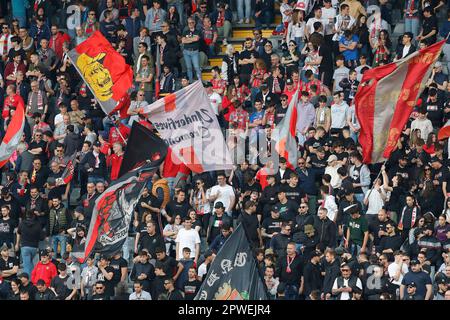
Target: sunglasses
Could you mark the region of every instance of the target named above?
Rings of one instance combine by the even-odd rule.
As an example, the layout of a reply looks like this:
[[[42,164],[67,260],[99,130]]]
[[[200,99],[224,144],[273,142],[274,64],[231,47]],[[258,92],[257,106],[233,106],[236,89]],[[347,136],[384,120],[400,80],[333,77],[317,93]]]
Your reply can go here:
[[[350,270],[348,269],[341,269],[342,272],[350,272]]]
[[[102,287],[95,287],[96,290],[100,290],[104,288]]]
[[[300,206],[300,208],[303,208],[301,209],[306,208],[307,208],[307,206]]]

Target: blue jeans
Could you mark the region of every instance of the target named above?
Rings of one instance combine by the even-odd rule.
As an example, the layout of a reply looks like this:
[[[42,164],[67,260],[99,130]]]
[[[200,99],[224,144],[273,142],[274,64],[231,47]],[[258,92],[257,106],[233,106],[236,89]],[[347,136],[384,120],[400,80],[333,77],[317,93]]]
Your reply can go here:
[[[249,19],[251,14],[251,0],[237,0],[237,7],[238,15],[238,19]],[[244,5],[245,7],[245,15],[244,12]]]
[[[299,55],[302,50],[304,46],[304,42],[302,38],[300,37],[295,37],[295,39],[294,39],[297,45],[297,50]]]
[[[198,79],[200,80],[202,79],[201,74],[201,72],[199,62],[199,51],[197,50],[193,51],[184,49],[186,50],[183,50],[183,56],[185,61],[187,72],[188,77],[190,82],[193,82],[193,68],[194,68]]]
[[[61,250],[60,254],[62,258],[63,256],[66,251],[67,237],[64,235],[54,235],[51,240],[52,246],[55,256],[57,255],[58,243],[60,243]]]
[[[418,35],[419,27],[419,19],[417,18],[405,18],[405,32],[412,32],[414,36],[414,40]]]
[[[34,267],[33,260],[37,253],[37,248],[31,247],[22,247],[21,250],[21,255],[23,266],[23,272],[27,273],[30,277],[31,280],[31,273]]]
[[[180,18],[179,20],[181,25],[184,26],[185,24],[184,18],[185,20],[184,13],[184,4],[182,0],[178,0],[171,4],[175,6]]]
[[[286,284],[285,289],[285,296],[286,300],[298,300],[298,293],[299,289],[298,285],[292,285]]]

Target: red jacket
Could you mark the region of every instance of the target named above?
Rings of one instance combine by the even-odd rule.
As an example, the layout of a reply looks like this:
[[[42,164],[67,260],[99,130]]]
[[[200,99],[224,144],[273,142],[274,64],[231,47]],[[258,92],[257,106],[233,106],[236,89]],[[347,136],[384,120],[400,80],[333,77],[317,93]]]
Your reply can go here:
[[[120,169],[122,162],[123,158],[123,154],[119,156],[117,154],[113,154],[107,157],[107,166],[110,167],[111,167],[111,173],[110,178],[111,176],[111,181],[113,181],[117,179],[119,175]]]
[[[59,59],[62,59],[63,55],[63,49],[62,47],[64,42],[70,42],[71,40],[69,35],[65,33],[59,32],[58,33],[55,37],[51,36],[49,40],[49,47],[54,50],[56,54]]]
[[[22,62],[17,66],[17,70],[15,67],[14,62],[9,62],[6,66],[4,72],[4,78],[6,82],[6,86],[10,85],[11,84],[15,84],[16,81],[14,80],[7,80],[6,78],[10,75],[14,73],[14,71],[20,71],[25,75],[27,69],[24,63]]]
[[[48,287],[49,286],[50,286],[51,281],[54,277],[58,275],[56,266],[53,263],[49,262],[47,264],[43,264],[43,263],[39,261],[36,265],[32,271],[31,278],[33,284],[36,285],[36,284],[39,279],[43,279]]]

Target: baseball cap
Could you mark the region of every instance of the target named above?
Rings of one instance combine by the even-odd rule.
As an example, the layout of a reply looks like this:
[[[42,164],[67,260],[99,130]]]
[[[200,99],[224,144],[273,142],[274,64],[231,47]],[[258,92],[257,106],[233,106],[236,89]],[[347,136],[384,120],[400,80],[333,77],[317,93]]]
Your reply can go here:
[[[315,232],[314,226],[310,224],[306,225],[304,227],[304,233],[307,234]]]
[[[40,250],[40,254],[41,258],[43,256],[49,256],[49,254],[47,250],[45,248],[44,250]]]
[[[410,261],[410,265],[416,265],[421,263],[416,259],[414,259]]]
[[[278,213],[280,209],[277,205],[272,206],[272,209],[270,209],[274,212],[277,212]]]
[[[77,206],[75,210],[75,211],[80,213],[83,214],[84,214],[84,208],[81,206]]]
[[[269,248],[265,250],[265,256],[272,255],[274,255],[274,252],[272,248]]]
[[[287,86],[288,85],[292,85],[293,84],[293,80],[290,78],[289,77],[286,81]]]
[[[95,141],[93,145],[97,147],[101,147],[101,143],[99,141]]]
[[[437,67],[442,67],[442,63],[439,61],[437,61],[434,65],[434,67],[439,68]]]
[[[224,208],[224,206],[222,202],[220,201],[219,201],[215,203],[214,208]]]
[[[415,282],[411,282],[406,286],[409,287],[416,287],[416,283]]]
[[[437,157],[435,156],[431,158],[430,163],[437,162],[441,163],[441,160]]]
[[[438,284],[444,284],[448,285],[450,279],[445,276],[444,274],[440,273],[439,272],[436,276],[435,281]]]
[[[333,154],[329,156],[327,160],[328,164],[329,163],[333,161],[337,161],[338,159],[336,155]]]

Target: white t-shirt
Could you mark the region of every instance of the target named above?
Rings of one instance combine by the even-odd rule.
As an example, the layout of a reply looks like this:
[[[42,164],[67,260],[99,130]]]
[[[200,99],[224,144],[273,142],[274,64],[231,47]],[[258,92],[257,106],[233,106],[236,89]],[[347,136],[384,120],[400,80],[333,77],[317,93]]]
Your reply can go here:
[[[336,16],[336,9],[332,7],[328,8],[323,7],[321,8],[322,12],[322,16],[324,27],[324,31],[325,35],[329,35],[333,34],[334,20]]]
[[[198,232],[194,229],[187,230],[183,228],[181,229],[180,229],[176,238],[176,243],[179,243],[179,249],[178,256],[181,257],[183,256],[183,248],[187,247],[191,249],[191,253],[190,257],[195,259],[196,255],[196,250],[195,245],[201,243],[200,237]]]
[[[55,128],[59,126],[62,122],[63,124],[63,115],[60,113],[56,115],[54,119],[54,122]]]
[[[392,279],[398,271],[399,270],[399,266],[397,263],[393,262],[388,267],[388,268],[389,277]],[[401,284],[404,274],[408,273],[408,271],[409,271],[407,266],[404,262],[402,265],[402,271],[401,273],[398,281],[392,280],[392,283],[397,285],[401,285]]]
[[[320,22],[324,28],[326,21],[326,20],[322,19],[324,18],[318,19],[314,17],[312,18],[310,18],[307,23],[306,26],[309,33],[310,34],[314,33],[314,23],[316,22]],[[323,35],[324,33],[324,31],[319,32]],[[324,29],[325,28],[321,29],[324,30]]]
[[[340,104],[333,104],[331,107],[331,128],[340,129],[341,129],[347,125],[346,121],[347,119],[347,115],[348,109],[349,107],[347,103],[343,102]]]
[[[203,263],[199,266],[198,271],[198,276],[202,279],[204,275],[208,274],[207,273],[207,264],[205,263]]]
[[[210,95],[209,94],[210,103],[213,110],[216,115],[219,115],[219,109],[218,111],[219,106],[222,102],[222,98],[221,97],[218,93],[214,92]]]
[[[220,191],[220,194],[218,198],[214,201],[214,206],[218,201],[222,202],[225,208],[225,212],[228,209],[231,203],[232,198],[235,196],[233,188],[229,185],[228,184],[222,187],[220,185],[216,185],[211,188],[211,196],[216,196]]]
[[[369,201],[368,206],[366,213],[368,215],[377,215],[379,211],[383,208],[384,202],[381,196],[382,193],[386,198],[386,193],[383,187],[380,187],[380,192],[375,189],[372,190],[372,192],[369,190],[366,191],[365,198],[366,199],[368,198]]]

